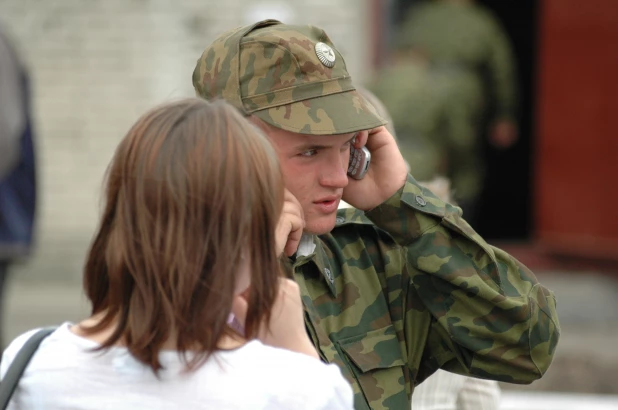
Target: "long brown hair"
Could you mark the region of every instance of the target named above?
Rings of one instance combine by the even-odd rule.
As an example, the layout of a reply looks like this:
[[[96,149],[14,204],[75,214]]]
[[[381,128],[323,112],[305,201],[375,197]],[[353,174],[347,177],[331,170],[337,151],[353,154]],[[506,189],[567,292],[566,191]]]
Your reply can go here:
[[[115,330],[99,349],[106,349],[118,343],[126,345],[133,356],[157,372],[162,367],[158,355],[166,341],[174,339],[190,370],[203,363],[217,347],[217,341],[230,331],[226,323],[234,294],[236,274],[241,263],[241,253],[249,257],[252,276],[245,337],[255,337],[260,321],[268,319],[277,292],[280,270],[275,249],[275,228],[283,202],[283,182],[275,152],[266,137],[224,101],[207,102],[194,97],[160,106],[142,116],[119,144],[107,173],[105,192],[106,202],[100,226],[89,251],[84,271],[84,289],[92,305],[92,315],[100,314],[103,320],[85,330],[89,335],[115,325]],[[195,353],[189,361],[187,352]]]

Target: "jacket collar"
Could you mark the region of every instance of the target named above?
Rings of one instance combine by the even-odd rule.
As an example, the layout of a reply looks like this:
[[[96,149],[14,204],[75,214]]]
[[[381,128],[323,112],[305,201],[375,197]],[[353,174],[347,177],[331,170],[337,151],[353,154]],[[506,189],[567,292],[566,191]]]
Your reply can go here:
[[[333,297],[336,297],[337,291],[335,284],[335,280],[334,273],[323,245],[319,238],[315,235],[303,234],[297,251],[295,255],[296,258],[293,264],[294,268],[301,266],[307,263],[312,263],[319,271],[330,290]]]

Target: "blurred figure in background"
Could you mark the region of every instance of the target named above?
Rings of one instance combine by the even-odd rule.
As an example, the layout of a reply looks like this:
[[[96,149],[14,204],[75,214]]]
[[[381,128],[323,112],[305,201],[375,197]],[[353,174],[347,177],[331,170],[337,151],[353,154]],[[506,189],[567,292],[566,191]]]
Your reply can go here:
[[[452,373],[440,369],[416,387],[412,396],[412,410],[497,410],[499,407],[501,391],[497,381],[473,378]],[[429,189],[443,201],[453,203],[450,182],[447,177],[437,176],[418,183]],[[357,90],[373,105],[380,116],[388,121],[387,128],[396,139],[400,142],[395,131],[395,125],[389,112],[377,96],[364,87],[356,86]],[[341,208],[350,206],[346,203],[342,203]]]
[[[398,108],[406,111],[412,118],[401,123],[400,139],[418,139],[429,157],[425,159],[430,169],[448,176],[452,181],[455,198],[463,208],[466,219],[474,224],[475,212],[484,177],[484,165],[481,140],[486,127],[491,144],[499,148],[508,148],[518,139],[516,119],[517,89],[514,58],[507,36],[497,19],[487,10],[472,0],[435,0],[421,2],[410,10],[403,22],[396,40],[397,60],[394,64],[402,64],[406,67],[398,82],[393,78],[383,80],[398,84],[400,94],[410,94],[410,100]],[[384,93],[384,103],[392,111],[400,102],[389,102]],[[393,113],[396,123],[399,116]],[[414,111],[424,112],[415,115]],[[427,176],[419,175],[420,180]]]
[[[496,381],[473,378],[452,373],[442,370],[438,370],[417,387],[412,397],[412,404],[411,409],[416,410],[499,410],[501,391]]]
[[[385,67],[369,87],[384,104],[397,128],[398,146],[409,165],[411,174],[418,180],[428,180],[437,175],[448,175],[449,171],[441,159],[446,156],[440,153],[441,149],[446,146],[448,117],[445,106],[444,90],[448,77],[442,78],[429,70],[428,65],[420,56],[406,55],[396,53],[392,65]]]
[[[12,264],[25,258],[29,253],[32,245],[36,198],[36,168],[33,138],[29,109],[29,91],[27,73],[2,26],[0,24],[0,343],[4,343],[3,335],[4,297],[7,277],[9,269]]]

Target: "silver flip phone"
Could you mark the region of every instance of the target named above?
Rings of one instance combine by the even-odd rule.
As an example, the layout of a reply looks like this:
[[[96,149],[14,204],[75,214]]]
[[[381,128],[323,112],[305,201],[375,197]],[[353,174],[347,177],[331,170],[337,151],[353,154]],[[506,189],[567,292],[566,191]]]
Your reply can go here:
[[[369,150],[364,146],[360,149],[356,149],[352,144],[350,147],[350,157],[348,169],[348,175],[353,178],[359,180],[363,178],[368,171],[371,159],[371,154]]]

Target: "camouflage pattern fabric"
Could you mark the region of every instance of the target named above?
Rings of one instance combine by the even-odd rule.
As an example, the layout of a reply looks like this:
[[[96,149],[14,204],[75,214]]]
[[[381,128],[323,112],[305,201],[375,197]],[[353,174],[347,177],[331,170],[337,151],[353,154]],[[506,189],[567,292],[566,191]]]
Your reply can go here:
[[[373,106],[380,117],[386,122],[385,127],[397,141],[397,139],[393,121],[387,109],[379,98],[371,91],[365,87],[356,85],[356,90]]]
[[[250,26],[235,29],[221,35],[204,52],[198,61],[193,74],[193,83],[198,95],[207,99],[224,98],[246,115],[253,115],[278,128],[298,133],[317,135],[328,135],[349,133],[374,128],[386,123],[356,90],[347,71],[344,60],[323,30],[313,26],[296,26],[284,25],[275,20],[266,20]],[[334,56],[334,64],[331,68],[323,64],[318,57],[315,45],[319,43],[327,45]]]
[[[311,255],[297,257],[293,264],[294,276],[300,286],[305,307],[307,328],[324,361],[337,363],[355,390],[355,409],[408,409],[413,388],[439,368],[460,374],[513,383],[529,383],[541,377],[551,363],[560,334],[554,295],[540,284],[530,270],[506,253],[487,244],[461,217],[461,209],[443,202],[409,176],[403,188],[384,204],[367,213],[352,209],[339,210],[336,229],[315,239],[316,249]]]

